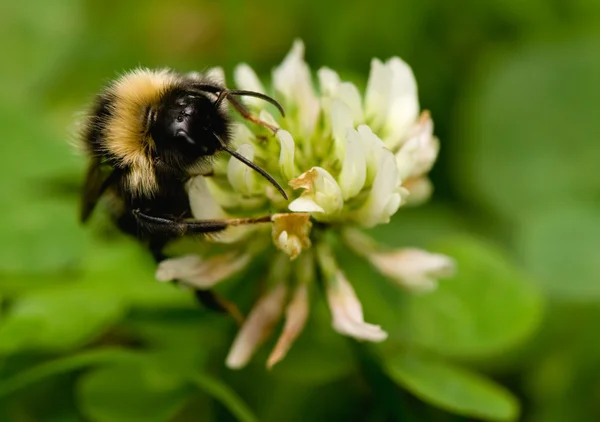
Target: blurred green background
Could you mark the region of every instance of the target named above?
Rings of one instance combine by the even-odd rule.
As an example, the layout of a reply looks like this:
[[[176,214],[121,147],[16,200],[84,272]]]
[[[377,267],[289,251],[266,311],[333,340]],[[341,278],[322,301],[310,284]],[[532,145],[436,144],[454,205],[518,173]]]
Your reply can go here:
[[[600,0],[444,0],[355,2],[304,0],[206,1],[24,0],[0,3],[0,190],[0,421],[330,421],[425,421],[520,420],[531,422],[596,421],[600,415],[600,179]],[[397,291],[362,264],[343,258],[364,306],[367,321],[381,324],[392,336],[379,347],[360,344],[333,333],[322,297],[315,291],[309,324],[287,359],[270,372],[263,368],[267,347],[241,372],[228,371],[222,362],[237,328],[229,319],[197,308],[188,293],[154,281],[152,260],[134,243],[107,229],[99,214],[90,230],[78,225],[76,201],[84,164],[69,145],[75,116],[106,81],[137,65],[199,71],[218,64],[231,76],[235,64],[246,61],[265,77],[281,61],[296,37],[304,40],[312,69],[327,65],[364,87],[371,57],[401,56],[415,69],[422,107],[431,110],[443,150],[432,175],[436,190],[433,201],[424,207],[399,211],[391,225],[372,231],[379,240],[394,246],[414,245],[442,251],[458,259],[460,273],[429,296],[413,296]],[[247,273],[223,287],[247,312],[262,263],[258,263]]]

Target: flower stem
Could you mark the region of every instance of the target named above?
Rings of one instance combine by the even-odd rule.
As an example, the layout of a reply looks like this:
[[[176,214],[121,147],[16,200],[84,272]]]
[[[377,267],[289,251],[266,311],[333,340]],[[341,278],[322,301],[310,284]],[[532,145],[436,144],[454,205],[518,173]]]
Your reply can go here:
[[[191,382],[199,388],[220,402],[241,422],[259,422],[258,418],[248,406],[241,399],[234,390],[219,380],[204,374],[197,374],[191,378]]]

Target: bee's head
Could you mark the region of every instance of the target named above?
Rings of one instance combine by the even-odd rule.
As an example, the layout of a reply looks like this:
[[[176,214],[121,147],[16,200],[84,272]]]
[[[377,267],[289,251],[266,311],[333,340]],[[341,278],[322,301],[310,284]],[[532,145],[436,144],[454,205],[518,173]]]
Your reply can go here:
[[[247,95],[262,98],[274,104],[282,111],[281,107],[277,102],[266,95],[250,91],[230,90],[207,84],[200,84],[187,88],[178,87],[170,90],[163,94],[156,108],[149,108],[147,114],[147,128],[156,146],[156,154],[163,170],[180,175],[185,174],[191,169],[204,157],[210,157],[220,151],[224,151],[259,173],[265,178],[287,199],[287,195],[281,186],[264,170],[248,159],[229,147],[229,129],[230,123],[222,105],[227,95]],[[206,92],[219,93],[218,97],[213,101]]]
[[[195,163],[203,157],[212,156],[224,146],[220,143],[228,138],[228,120],[226,115],[214,101],[202,93],[181,89],[177,89],[165,94],[157,108],[151,111],[150,122],[150,133],[156,145],[157,154],[166,163],[172,166],[186,167]]]

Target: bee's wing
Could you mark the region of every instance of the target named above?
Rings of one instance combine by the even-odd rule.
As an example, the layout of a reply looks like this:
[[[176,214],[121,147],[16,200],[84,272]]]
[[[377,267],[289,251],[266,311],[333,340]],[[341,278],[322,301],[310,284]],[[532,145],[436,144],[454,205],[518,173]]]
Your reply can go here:
[[[94,159],[89,164],[82,193],[81,200],[80,220],[83,222],[87,221],[99,199],[106,190],[116,179],[116,171],[107,167],[100,162],[100,160]]]

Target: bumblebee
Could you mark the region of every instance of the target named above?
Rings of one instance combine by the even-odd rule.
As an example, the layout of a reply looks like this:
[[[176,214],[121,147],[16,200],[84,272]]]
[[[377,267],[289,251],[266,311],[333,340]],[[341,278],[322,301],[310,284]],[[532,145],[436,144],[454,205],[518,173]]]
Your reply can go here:
[[[261,174],[287,199],[285,192],[277,182],[262,169],[230,148],[232,119],[226,106],[227,102],[246,120],[263,126],[275,132],[276,128],[252,115],[246,106],[239,100],[240,95],[257,97],[275,105],[283,115],[282,106],[272,98],[258,92],[228,89],[221,84],[197,74],[181,74],[167,69],[161,70],[138,69],[124,75],[111,83],[98,95],[84,124],[80,139],[89,163],[82,194],[81,209],[81,222],[87,221],[101,196],[110,196],[110,208],[113,218],[120,229],[146,243],[157,262],[164,260],[163,249],[170,240],[181,236],[220,232],[231,225],[250,224],[270,221],[270,217],[205,220],[193,219],[185,186],[188,179],[204,173],[211,158],[221,152],[228,153]],[[197,298],[213,308],[221,308],[209,291],[196,291]]]

